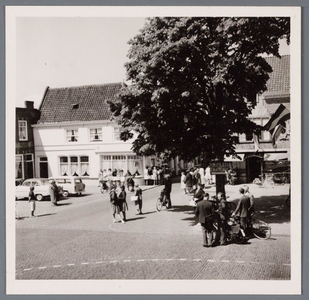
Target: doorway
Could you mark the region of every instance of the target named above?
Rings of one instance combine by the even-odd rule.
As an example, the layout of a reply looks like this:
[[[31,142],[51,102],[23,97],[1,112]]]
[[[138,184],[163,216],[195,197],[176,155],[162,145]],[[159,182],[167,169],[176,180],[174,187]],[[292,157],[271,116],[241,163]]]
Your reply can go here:
[[[48,164],[47,157],[40,157],[40,165],[39,163],[40,171],[39,169],[40,173],[40,178],[48,178]]]
[[[255,178],[259,178],[259,175],[261,175],[261,168],[262,158],[258,156],[251,156],[253,157],[248,157],[246,160],[246,171],[247,179],[248,183],[252,182]]]

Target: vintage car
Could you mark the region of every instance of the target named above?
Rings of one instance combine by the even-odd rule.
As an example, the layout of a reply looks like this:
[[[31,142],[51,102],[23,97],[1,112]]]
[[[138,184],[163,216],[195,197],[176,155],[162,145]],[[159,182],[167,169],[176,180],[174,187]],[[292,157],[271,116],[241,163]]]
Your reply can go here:
[[[82,181],[82,178],[74,176],[57,176],[59,177],[54,177],[48,178],[55,180],[56,185],[62,189],[62,196],[67,197],[70,195],[77,195],[77,194],[81,195],[85,190],[85,185]]]
[[[15,187],[15,198],[18,199],[28,198],[29,193],[30,189],[30,186],[34,186],[34,192],[36,199],[36,200],[40,201],[44,199],[44,197],[48,197],[50,196],[49,189],[49,179],[47,178],[33,178],[29,179],[26,179],[22,184]],[[61,194],[61,187],[59,191]]]

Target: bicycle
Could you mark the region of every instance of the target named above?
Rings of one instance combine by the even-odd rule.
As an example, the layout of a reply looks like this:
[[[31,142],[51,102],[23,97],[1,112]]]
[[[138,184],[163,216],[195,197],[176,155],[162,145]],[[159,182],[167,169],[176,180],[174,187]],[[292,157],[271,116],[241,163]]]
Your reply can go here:
[[[271,234],[271,227],[265,222],[260,220],[252,219],[251,224],[251,228],[252,233],[256,238],[265,240],[270,238]]]
[[[274,176],[265,174],[265,178],[264,179],[262,175],[259,175],[260,178],[256,178],[253,180],[253,184],[255,184],[261,187],[265,187],[265,188],[269,187],[274,188],[275,183],[274,182],[273,177]]]
[[[163,189],[160,194],[159,198],[157,199],[156,206],[157,211],[160,212],[164,206],[168,209],[169,205],[167,199],[166,200],[165,190]]]

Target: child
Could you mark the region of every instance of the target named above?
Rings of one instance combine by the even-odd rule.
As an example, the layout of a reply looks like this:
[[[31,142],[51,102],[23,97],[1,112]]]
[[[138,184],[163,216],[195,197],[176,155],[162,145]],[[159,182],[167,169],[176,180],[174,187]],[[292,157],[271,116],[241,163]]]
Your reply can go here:
[[[30,188],[28,201],[30,204],[30,209],[31,213],[30,218],[35,217],[34,212],[36,207],[34,190],[34,186],[31,186]]]

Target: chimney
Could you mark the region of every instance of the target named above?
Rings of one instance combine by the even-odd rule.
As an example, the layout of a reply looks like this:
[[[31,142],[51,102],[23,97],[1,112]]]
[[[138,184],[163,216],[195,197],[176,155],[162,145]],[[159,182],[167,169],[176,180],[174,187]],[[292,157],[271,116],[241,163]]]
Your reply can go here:
[[[34,102],[32,101],[25,101],[25,105],[27,109],[34,109]]]

